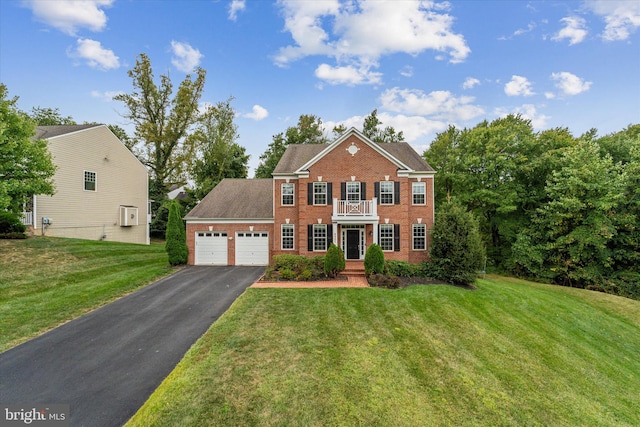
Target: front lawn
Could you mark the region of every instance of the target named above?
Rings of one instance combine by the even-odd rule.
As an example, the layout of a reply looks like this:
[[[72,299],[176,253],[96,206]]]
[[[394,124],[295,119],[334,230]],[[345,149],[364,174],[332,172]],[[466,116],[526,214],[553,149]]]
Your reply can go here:
[[[412,286],[401,290],[365,289],[248,289],[196,344],[130,422],[131,426],[167,425],[200,426],[437,426],[497,425],[640,426],[640,302],[601,293],[532,283],[514,279],[492,277],[478,281],[476,291],[446,285]]]
[[[153,244],[148,246],[111,242],[40,237],[23,240],[0,240],[0,320],[0,352],[10,348],[56,326],[135,290],[171,272],[163,245]]]

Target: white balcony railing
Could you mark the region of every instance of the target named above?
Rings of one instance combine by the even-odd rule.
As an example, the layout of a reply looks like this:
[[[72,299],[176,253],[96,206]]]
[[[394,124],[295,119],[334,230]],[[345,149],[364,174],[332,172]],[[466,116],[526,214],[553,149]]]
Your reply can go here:
[[[23,212],[22,215],[22,219],[21,217],[22,223],[26,226],[32,226],[33,224],[33,212]]]
[[[345,217],[349,216],[366,217],[373,217],[377,216],[377,199],[375,198],[371,200],[351,201],[334,199],[333,208],[334,206],[333,216],[341,216]]]

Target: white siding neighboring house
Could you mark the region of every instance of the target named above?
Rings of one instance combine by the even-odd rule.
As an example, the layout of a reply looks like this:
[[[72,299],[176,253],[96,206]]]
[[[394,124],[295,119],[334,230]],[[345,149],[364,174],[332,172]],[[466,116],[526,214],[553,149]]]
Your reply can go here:
[[[32,213],[34,234],[61,237],[149,244],[148,205],[148,174],[146,169],[139,161],[110,130],[106,125],[38,126],[35,138],[45,139],[57,170],[54,176],[55,192],[53,196],[39,195],[33,196]]]

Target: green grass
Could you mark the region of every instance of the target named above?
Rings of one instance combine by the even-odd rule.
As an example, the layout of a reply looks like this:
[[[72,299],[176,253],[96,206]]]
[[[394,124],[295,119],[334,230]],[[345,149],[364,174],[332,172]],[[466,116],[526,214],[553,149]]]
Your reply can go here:
[[[172,271],[169,267],[163,244],[144,245],[57,238],[38,237],[25,240],[0,240],[0,330],[0,351],[4,351],[52,328],[135,290]]]
[[[364,289],[249,289],[204,335],[134,417],[128,425],[239,426],[640,426],[640,302],[595,292],[544,285],[494,276],[478,282],[478,290],[471,291],[446,285],[414,286],[402,290]]]

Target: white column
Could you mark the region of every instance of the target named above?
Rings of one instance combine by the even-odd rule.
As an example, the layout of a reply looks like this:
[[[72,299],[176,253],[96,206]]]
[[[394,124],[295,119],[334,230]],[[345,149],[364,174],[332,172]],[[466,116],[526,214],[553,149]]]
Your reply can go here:
[[[378,237],[379,233],[378,228],[378,222],[374,222],[373,225],[373,242],[374,244],[378,244]]]

